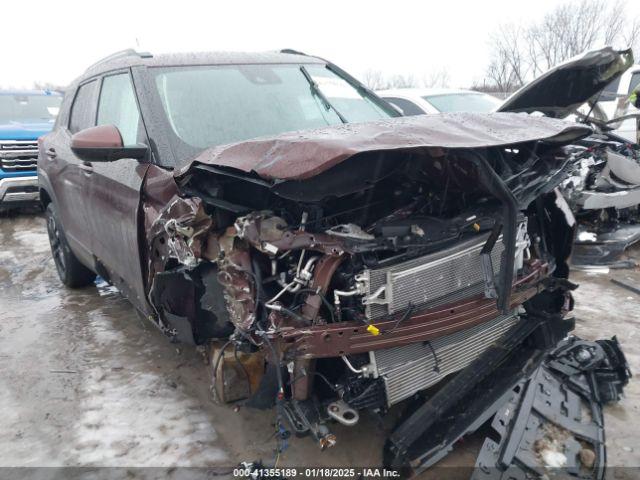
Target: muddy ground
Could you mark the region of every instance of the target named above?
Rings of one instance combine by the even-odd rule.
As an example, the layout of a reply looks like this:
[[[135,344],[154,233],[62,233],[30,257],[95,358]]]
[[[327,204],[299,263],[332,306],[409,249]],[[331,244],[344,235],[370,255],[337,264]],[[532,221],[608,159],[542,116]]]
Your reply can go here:
[[[42,216],[34,213],[0,217],[0,466],[194,466],[233,465],[245,460],[263,459],[268,465],[274,462],[273,413],[228,408],[211,403],[206,368],[200,354],[194,349],[169,343],[152,325],[140,319],[129,303],[106,284],[74,291],[63,288],[56,275]],[[577,271],[572,279],[581,284],[576,293],[577,334],[589,339],[618,335],[633,371],[640,372],[640,296],[612,284],[609,278],[617,278],[640,286],[639,269],[593,274]],[[338,445],[322,454],[311,438],[293,439],[278,465],[379,465],[385,427],[376,418],[363,418],[359,428],[335,427]],[[609,466],[640,466],[640,383],[634,379],[626,390],[626,396],[619,404],[605,408]],[[472,436],[444,461],[448,465],[473,465],[480,439]]]

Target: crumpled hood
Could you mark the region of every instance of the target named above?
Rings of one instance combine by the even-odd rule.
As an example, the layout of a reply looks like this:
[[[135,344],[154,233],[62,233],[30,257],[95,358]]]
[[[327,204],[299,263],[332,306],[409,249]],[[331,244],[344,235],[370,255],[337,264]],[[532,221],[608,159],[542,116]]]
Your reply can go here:
[[[188,172],[194,164],[204,164],[221,167],[228,167],[248,173],[253,172],[263,178],[271,180],[304,180],[315,176],[357,154],[365,152],[415,149],[431,147],[452,148],[478,148],[504,146],[542,140],[548,142],[560,144],[570,143],[591,133],[591,129],[582,125],[524,114],[506,113],[481,114],[471,113],[445,113],[437,115],[402,117],[373,122],[347,124],[312,130],[289,132],[270,137],[262,137],[238,143],[213,147],[204,151],[173,173],[179,178]]]
[[[611,82],[622,75],[628,68],[632,66],[634,61],[631,49],[619,51],[615,50],[611,47],[605,47],[600,49],[586,52],[552,68],[511,95],[496,111],[501,112],[531,112],[538,111],[555,118],[565,118],[586,102],[595,97]]]

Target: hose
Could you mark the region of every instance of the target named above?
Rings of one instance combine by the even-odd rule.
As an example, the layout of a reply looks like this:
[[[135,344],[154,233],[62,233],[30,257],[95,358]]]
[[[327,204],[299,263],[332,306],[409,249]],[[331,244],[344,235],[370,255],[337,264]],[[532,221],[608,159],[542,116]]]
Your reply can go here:
[[[265,341],[273,356],[274,363],[277,367],[276,374],[277,372],[277,378],[279,389],[279,398],[281,394],[282,396],[281,400],[283,399],[284,391],[284,384],[282,376],[281,367],[281,363],[278,357],[277,353],[266,332],[264,331],[256,331],[256,334],[262,337]]]
[[[232,340],[228,340],[223,346],[218,354],[216,361],[214,363],[214,367],[212,375],[212,392],[214,395],[214,399],[219,399],[220,397],[218,393],[216,384],[217,378],[217,371],[221,360],[226,349],[232,342]]]
[[[267,334],[265,331],[256,331],[255,333],[263,338],[272,354],[274,363],[276,367],[276,372],[279,390],[276,399],[276,430],[280,440],[285,441],[285,447],[283,448],[277,447],[280,452],[286,448],[286,440],[290,433],[285,429],[282,424],[284,405],[283,406],[284,398],[284,383],[281,368],[281,364],[276,351]]]
[[[265,304],[265,307],[272,310],[284,313],[298,321],[302,323],[309,323],[309,321],[295,312],[279,304],[275,305],[271,304]]]

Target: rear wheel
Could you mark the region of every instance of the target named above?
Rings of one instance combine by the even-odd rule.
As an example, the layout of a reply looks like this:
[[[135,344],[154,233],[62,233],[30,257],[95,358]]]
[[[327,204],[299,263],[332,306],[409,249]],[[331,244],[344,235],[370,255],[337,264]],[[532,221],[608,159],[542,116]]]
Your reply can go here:
[[[47,224],[47,229],[53,258],[60,279],[65,286],[72,288],[77,288],[86,286],[90,284],[94,281],[96,274],[80,263],[69,247],[61,225],[58,218],[56,210],[52,202],[47,205],[45,212]]]

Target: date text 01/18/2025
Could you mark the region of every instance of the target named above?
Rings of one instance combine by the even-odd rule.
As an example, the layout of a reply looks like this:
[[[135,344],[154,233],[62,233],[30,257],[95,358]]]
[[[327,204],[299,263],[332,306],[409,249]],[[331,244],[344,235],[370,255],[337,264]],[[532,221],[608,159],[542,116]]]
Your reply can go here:
[[[355,478],[400,478],[400,474],[399,470],[372,467],[354,468],[311,467],[301,468],[292,467],[272,468],[261,468],[250,464],[234,469],[233,474],[234,478],[285,478],[289,479],[298,478],[323,478],[327,479],[336,478],[342,479]]]

